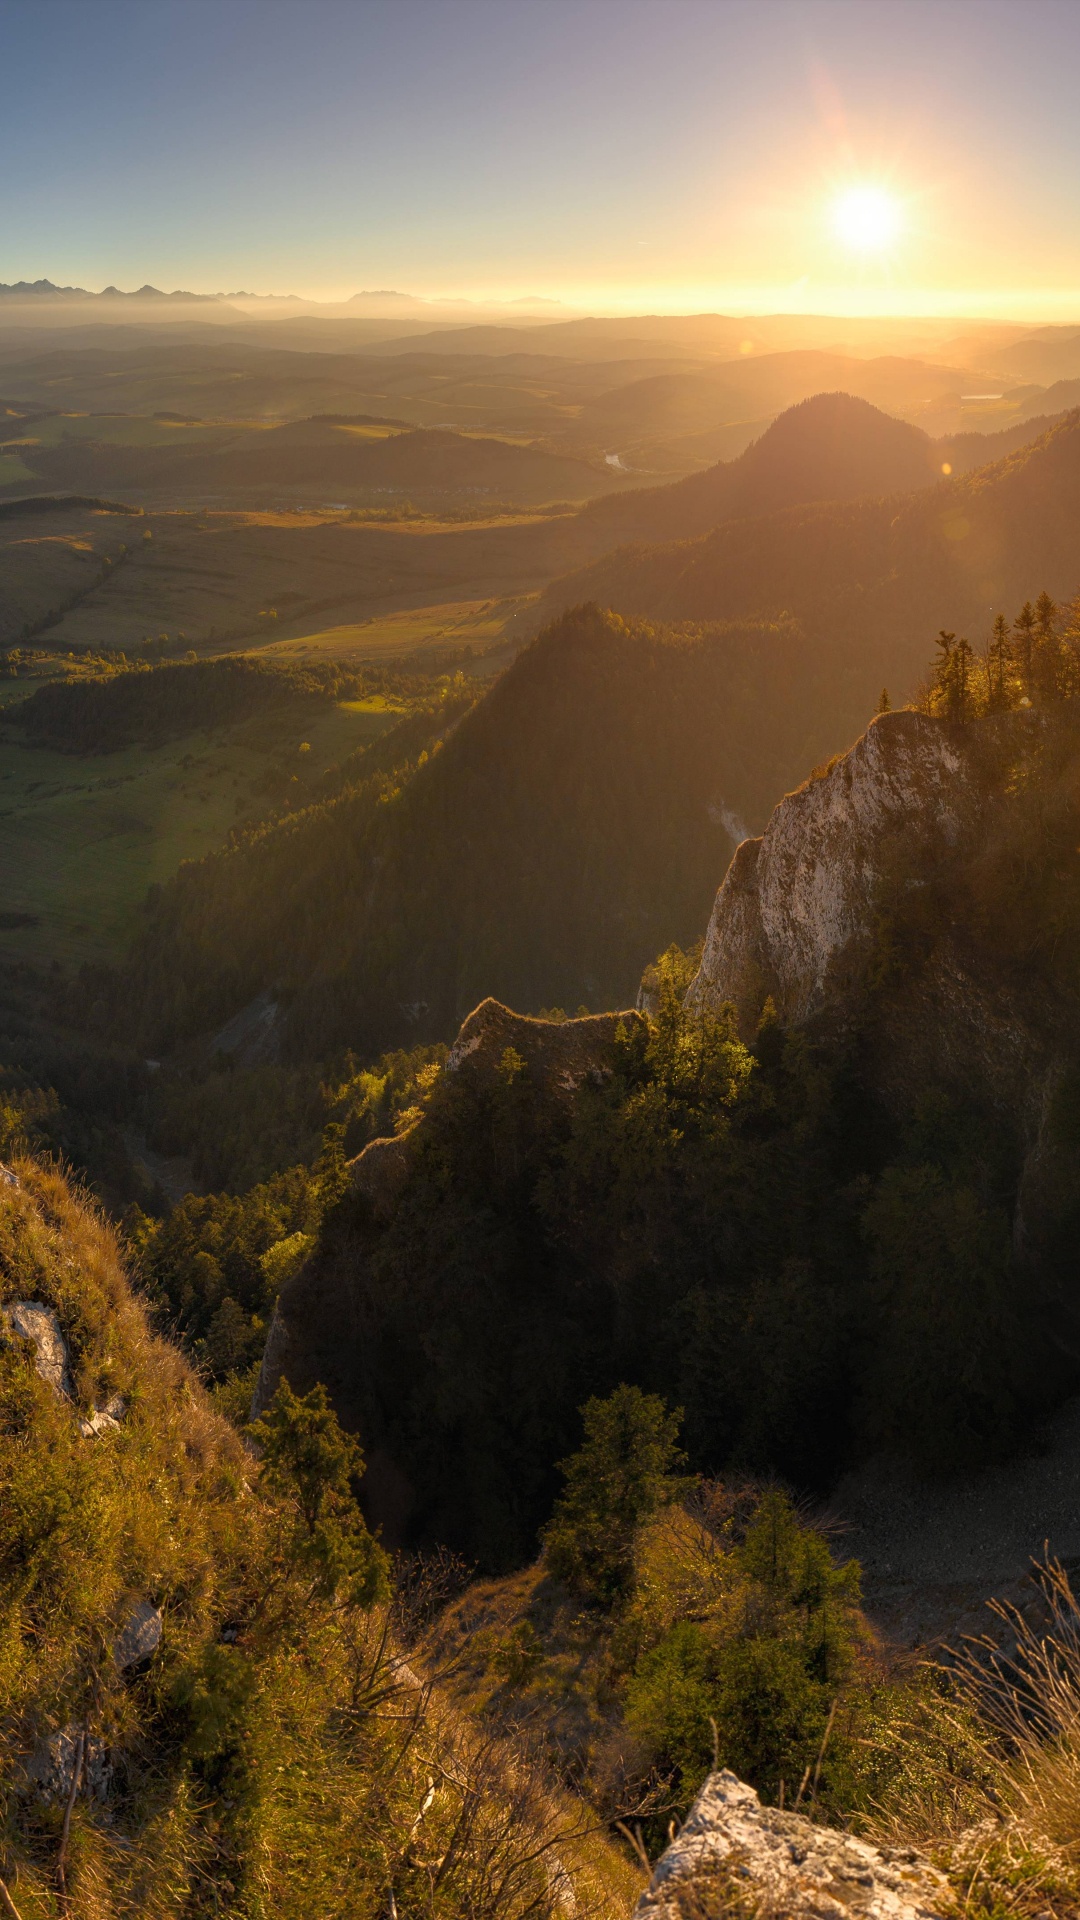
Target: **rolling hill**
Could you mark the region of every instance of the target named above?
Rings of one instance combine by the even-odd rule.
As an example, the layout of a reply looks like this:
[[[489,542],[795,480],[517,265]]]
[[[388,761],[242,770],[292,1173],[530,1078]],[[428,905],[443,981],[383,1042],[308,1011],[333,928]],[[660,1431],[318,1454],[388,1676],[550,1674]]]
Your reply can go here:
[[[190,446],[138,446],[82,442],[27,449],[23,457],[45,484],[85,492],[107,492],[187,504],[235,500],[262,506],[309,496],[324,502],[329,492],[366,505],[396,497],[430,502],[501,501],[527,505],[589,496],[626,484],[614,469],[491,438],[473,438],[447,431],[397,431],[379,424],[310,420],[245,434],[221,450],[192,450]]]

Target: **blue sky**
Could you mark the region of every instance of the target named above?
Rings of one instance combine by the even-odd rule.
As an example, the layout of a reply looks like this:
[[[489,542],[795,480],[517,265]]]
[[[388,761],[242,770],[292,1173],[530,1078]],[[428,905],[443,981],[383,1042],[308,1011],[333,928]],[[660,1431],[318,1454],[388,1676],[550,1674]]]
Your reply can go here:
[[[1070,0],[292,0],[0,0],[0,69],[3,73],[0,280],[46,275],[61,281],[289,291],[339,298],[366,286],[478,297],[544,294],[595,307],[851,307],[1055,314],[1080,305],[1080,2]],[[856,259],[836,242],[829,216],[837,195],[867,180],[893,195],[903,214],[899,239],[882,255]]]

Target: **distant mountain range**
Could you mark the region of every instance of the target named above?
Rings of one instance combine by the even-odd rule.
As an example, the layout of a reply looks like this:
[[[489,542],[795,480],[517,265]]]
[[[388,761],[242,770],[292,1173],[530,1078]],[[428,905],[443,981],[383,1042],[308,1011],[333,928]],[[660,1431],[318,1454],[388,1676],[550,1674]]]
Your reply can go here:
[[[181,290],[165,292],[148,284],[129,292],[110,285],[98,292],[75,286],[58,286],[46,278],[32,282],[0,283],[0,298],[85,301],[90,300],[113,301],[174,301],[184,303],[215,303],[230,297],[250,298],[255,296],[227,296],[219,294],[207,295]]]

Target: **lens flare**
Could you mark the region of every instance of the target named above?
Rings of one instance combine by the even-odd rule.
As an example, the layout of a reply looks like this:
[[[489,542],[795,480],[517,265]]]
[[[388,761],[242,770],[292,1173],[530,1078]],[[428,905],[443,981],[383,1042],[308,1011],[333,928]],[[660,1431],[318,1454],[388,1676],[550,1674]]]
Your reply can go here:
[[[860,251],[882,251],[897,237],[901,226],[901,212],[898,200],[885,189],[874,185],[862,185],[849,188],[838,196],[832,209],[832,223],[835,234],[847,246]]]

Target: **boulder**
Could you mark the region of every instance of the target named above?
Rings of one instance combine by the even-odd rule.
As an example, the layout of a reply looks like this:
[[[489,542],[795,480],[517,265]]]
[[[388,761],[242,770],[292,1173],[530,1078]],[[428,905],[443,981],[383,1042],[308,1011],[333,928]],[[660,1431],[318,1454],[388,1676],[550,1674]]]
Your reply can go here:
[[[147,1600],[141,1600],[134,1608],[114,1642],[113,1655],[116,1664],[121,1670],[138,1665],[149,1659],[156,1650],[162,1638],[163,1622],[160,1610]]]
[[[82,1437],[86,1438],[97,1437],[108,1432],[119,1431],[126,1409],[126,1403],[121,1396],[115,1395],[101,1408],[94,1408],[90,1415],[79,1419],[79,1430]]]
[[[58,1394],[71,1399],[70,1356],[56,1313],[44,1303],[33,1301],[16,1301],[8,1304],[2,1312],[13,1332],[33,1345],[35,1352],[35,1367],[40,1376]]]
[[[880,1920],[939,1920],[955,1908],[947,1880],[913,1849],[881,1846],[833,1828],[818,1825],[800,1814],[762,1806],[757,1793],[728,1770],[709,1775],[679,1834],[657,1863],[650,1885],[637,1904],[634,1920],[751,1920]]]
[[[96,1798],[104,1798],[111,1787],[114,1770],[109,1751],[104,1742],[92,1735],[87,1736],[81,1727],[72,1723],[38,1740],[26,1766],[26,1784],[39,1798],[47,1802],[65,1803],[70,1796],[74,1772],[78,1767],[81,1790]]]

